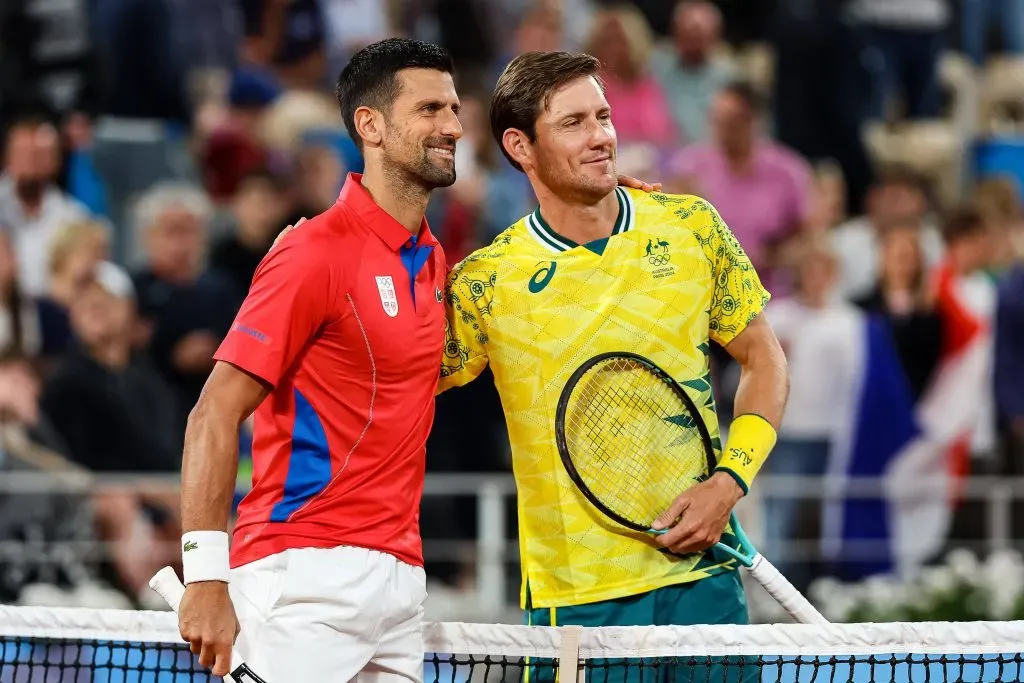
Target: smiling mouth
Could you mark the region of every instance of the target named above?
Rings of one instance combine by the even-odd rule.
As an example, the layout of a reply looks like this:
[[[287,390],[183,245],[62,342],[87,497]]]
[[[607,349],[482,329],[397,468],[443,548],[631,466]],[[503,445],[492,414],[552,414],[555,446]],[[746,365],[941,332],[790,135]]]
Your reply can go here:
[[[428,146],[427,150],[432,153],[446,159],[454,159],[454,147],[446,147]]]

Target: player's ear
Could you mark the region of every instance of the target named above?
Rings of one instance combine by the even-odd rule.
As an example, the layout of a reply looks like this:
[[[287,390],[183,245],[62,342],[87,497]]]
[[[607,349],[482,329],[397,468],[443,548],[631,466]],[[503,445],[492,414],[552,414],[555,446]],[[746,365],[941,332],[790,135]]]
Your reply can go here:
[[[532,165],[533,147],[526,135],[521,130],[510,128],[505,131],[502,137],[502,144],[507,153],[524,169]]]
[[[364,106],[356,109],[353,115],[355,126],[357,132],[363,140],[365,145],[374,146],[380,145],[383,139],[383,118],[380,112],[369,107]]]

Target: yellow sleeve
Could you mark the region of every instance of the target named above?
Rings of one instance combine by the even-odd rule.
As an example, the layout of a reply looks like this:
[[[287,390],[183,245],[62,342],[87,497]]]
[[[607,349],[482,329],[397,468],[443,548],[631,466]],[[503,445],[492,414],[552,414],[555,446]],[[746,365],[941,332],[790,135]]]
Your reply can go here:
[[[472,262],[468,259],[455,267],[449,275],[445,299],[446,307],[445,342],[437,393],[469,383],[483,372],[488,363],[487,350],[488,341],[487,326],[490,316],[496,273],[486,268],[480,261]]]
[[[758,275],[737,239],[716,210],[709,202],[705,202],[707,208],[705,225],[701,241],[712,265],[714,284],[710,314],[710,337],[724,347],[741,332],[764,308],[770,298],[770,294],[762,285]]]

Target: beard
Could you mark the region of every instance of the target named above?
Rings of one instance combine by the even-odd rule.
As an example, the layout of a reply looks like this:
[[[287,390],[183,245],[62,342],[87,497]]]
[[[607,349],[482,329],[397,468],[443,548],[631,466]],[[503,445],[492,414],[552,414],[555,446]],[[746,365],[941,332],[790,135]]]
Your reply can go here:
[[[400,143],[399,154],[391,155],[391,165],[403,175],[427,191],[452,186],[456,180],[456,174],[454,158],[455,139],[448,137],[435,137],[426,140],[415,147],[407,143]],[[431,154],[429,150],[429,146],[440,146],[449,147],[454,151],[451,160],[440,159]]]
[[[16,194],[21,201],[26,204],[34,205],[40,202],[49,182],[45,178],[29,177],[24,177],[16,179],[15,186],[15,190]]]
[[[545,155],[541,154],[537,168],[537,173],[544,185],[561,198],[583,204],[596,204],[614,190],[616,182],[615,157],[613,153],[610,165],[610,173],[612,177],[612,182],[610,186],[605,180],[594,177],[582,172],[582,168],[570,168],[567,172],[561,171],[564,165],[554,160],[545,159]]]

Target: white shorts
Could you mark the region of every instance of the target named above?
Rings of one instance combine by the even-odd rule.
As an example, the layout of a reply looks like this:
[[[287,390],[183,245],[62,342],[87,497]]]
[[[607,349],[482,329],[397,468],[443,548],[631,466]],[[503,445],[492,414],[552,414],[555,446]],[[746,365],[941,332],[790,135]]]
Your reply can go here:
[[[309,548],[288,550],[231,570],[230,593],[241,630],[235,647],[254,673],[271,683],[290,681],[346,682],[352,680],[367,683],[423,681],[422,617],[426,588],[424,569],[405,564],[391,555],[361,548],[345,546],[327,549]]]

